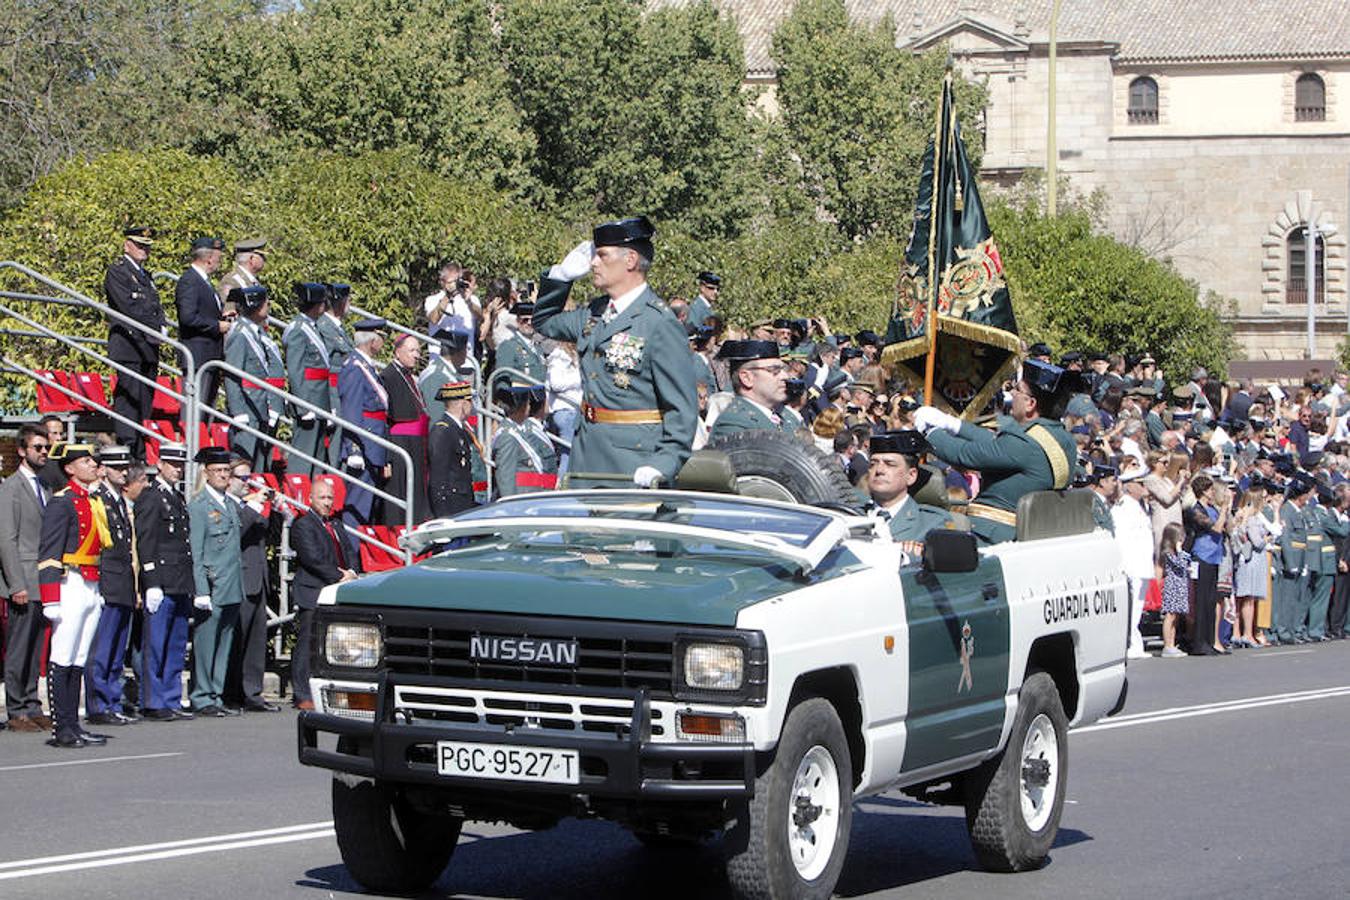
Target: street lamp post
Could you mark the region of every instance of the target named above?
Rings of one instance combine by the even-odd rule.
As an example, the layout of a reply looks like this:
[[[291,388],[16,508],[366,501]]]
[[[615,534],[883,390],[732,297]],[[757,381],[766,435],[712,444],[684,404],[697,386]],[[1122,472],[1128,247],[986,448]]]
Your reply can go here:
[[[1315,358],[1315,322],[1316,316],[1315,305],[1317,284],[1316,257],[1317,242],[1319,234],[1316,222],[1310,220],[1305,231],[1305,277],[1307,312],[1307,357],[1310,361]]]
[[[1057,34],[1061,0],[1053,0],[1049,26],[1048,57],[1048,115],[1046,152],[1047,156],[1047,216],[1054,217],[1057,213],[1057,137],[1056,133],[1057,115]]]

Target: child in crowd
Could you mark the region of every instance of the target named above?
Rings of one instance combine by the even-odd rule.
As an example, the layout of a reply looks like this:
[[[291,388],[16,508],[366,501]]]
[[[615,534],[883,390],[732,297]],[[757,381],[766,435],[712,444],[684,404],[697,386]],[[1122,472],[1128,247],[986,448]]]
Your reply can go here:
[[[1159,561],[1162,572],[1162,601],[1164,649],[1161,654],[1163,658],[1181,657],[1187,655],[1176,646],[1177,624],[1188,614],[1190,581],[1189,574],[1191,556],[1181,548],[1185,532],[1180,524],[1172,523],[1164,527],[1159,550]]]

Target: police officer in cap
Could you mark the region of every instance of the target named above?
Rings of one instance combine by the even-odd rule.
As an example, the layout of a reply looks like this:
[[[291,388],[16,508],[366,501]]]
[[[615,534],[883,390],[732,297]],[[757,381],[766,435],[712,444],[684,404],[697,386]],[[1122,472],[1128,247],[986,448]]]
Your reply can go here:
[[[159,474],[140,496],[133,511],[140,568],[139,585],[144,595],[141,695],[142,715],[149,721],[163,721],[194,718],[192,714],[182,710],[182,672],[195,587],[190,540],[189,513],[180,484],[187,458],[184,445],[167,443],[160,448]]]
[[[273,434],[284,410],[283,400],[260,385],[265,385],[284,390],[286,386],[286,369],[280,351],[267,332],[267,320],[270,309],[269,290],[261,284],[232,290],[227,299],[239,314],[225,341],[225,359],[228,364],[247,373],[248,380],[227,374],[225,385],[227,409],[235,426],[245,425],[268,434]],[[230,437],[231,445],[239,455],[249,460],[253,471],[265,471],[270,457],[271,445],[248,432],[233,428]]]
[[[1316,485],[1311,477],[1301,471],[1294,474],[1285,488],[1285,501],[1281,507],[1279,517],[1282,530],[1278,538],[1280,567],[1275,574],[1275,593],[1272,613],[1273,643],[1307,643],[1305,618],[1309,605],[1309,582],[1310,566],[1308,536],[1309,498]]]
[[[317,328],[328,350],[329,384],[336,396],[339,376],[344,363],[354,347],[343,321],[350,304],[351,287],[344,283],[325,283],[325,310],[318,320]],[[342,436],[339,429],[330,422],[325,429],[328,435],[326,460],[331,465],[338,465]]]
[[[464,421],[472,411],[472,385],[466,381],[455,381],[443,385],[437,393],[445,411],[432,428],[429,439],[429,458],[428,492],[431,512],[434,517],[447,517],[475,506],[471,461],[476,438]]]
[[[266,238],[251,238],[238,241],[235,245],[235,263],[233,268],[220,282],[218,291],[226,312],[238,311],[230,297],[231,291],[261,285],[258,277],[265,264]]]
[[[708,271],[702,271],[697,274],[697,294],[689,305],[688,323],[696,327],[704,325],[708,319],[716,314],[714,306],[720,295],[721,278],[715,273]]]
[[[510,311],[515,318],[510,337],[498,344],[496,356],[496,369],[500,371],[510,369],[523,373],[531,383],[545,383],[547,374],[547,363],[544,356],[534,344],[534,329],[531,322],[535,304],[528,302],[518,302],[511,307]],[[493,382],[494,386],[500,381],[494,374]]]
[[[286,372],[290,393],[320,409],[333,410],[339,407],[336,386],[330,384],[330,358],[327,344],[320,333],[318,323],[323,314],[327,300],[327,289],[324,284],[315,282],[296,282],[294,289],[299,313],[285,329],[282,340],[285,351]],[[327,454],[324,442],[327,430],[326,425],[313,411],[297,406],[293,416],[292,446],[298,451],[320,460],[327,460]],[[320,470],[307,460],[296,458],[292,468],[295,473],[311,475]]]
[[[137,424],[150,417],[158,362],[159,335],[166,332],[166,318],[152,277],[145,268],[153,243],[153,231],[147,227],[134,225],[124,231],[123,254],[108,269],[104,283],[104,292],[109,305],[117,312],[145,326],[153,333],[148,334],[114,318],[109,320],[108,355],[113,362],[142,376],[149,383],[124,375],[117,379],[112,402],[113,412]],[[114,420],[114,431],[119,442],[129,447],[136,458],[144,457],[144,439],[140,433],[123,421]]]
[[[495,400],[505,417],[492,442],[494,466],[498,495],[504,497],[527,492],[550,489],[556,486],[556,458],[548,459],[542,454],[528,423],[531,397],[530,386],[501,385],[496,389]]]
[[[533,319],[534,326],[544,336],[577,343],[583,386],[583,409],[570,456],[569,472],[613,474],[640,486],[650,486],[660,479],[669,484],[691,452],[698,410],[694,372],[683,327],[649,286],[645,278],[654,255],[651,239],[655,230],[644,216],[600,225],[594,229],[592,240],[581,243],[543,277]],[[573,281],[588,273],[605,294],[569,312],[563,312]]]
[[[112,541],[99,557],[99,585],[103,605],[85,668],[86,718],[91,725],[122,725],[140,720],[122,711],[122,672],[133,621],[140,599],[137,586],[135,533],[126,496],[132,460],[128,448],[114,445],[98,449],[97,458],[105,477],[90,493],[102,500]],[[138,491],[140,487],[131,487],[130,492]]]
[[[475,370],[468,362],[469,333],[458,329],[441,329],[434,334],[433,338],[440,342],[440,354],[431,354],[427,364],[418,377],[418,386],[431,421],[438,421],[443,411],[439,394],[441,387],[448,383],[462,381],[475,382],[474,374]]]
[[[717,358],[728,360],[736,397],[716,418],[710,434],[710,440],[745,431],[786,431],[792,429],[777,410],[786,401],[789,367],[779,358],[779,345],[771,341],[733,340],[723,344]]]
[[[968,507],[974,533],[988,544],[1009,540],[1015,536],[1015,513],[1020,497],[1035,491],[1068,488],[1076,468],[1077,447],[1060,420],[1067,400],[1078,379],[1059,367],[1027,359],[1013,391],[1011,417],[999,417],[997,430],[991,431],[929,406],[920,407],[914,414],[915,426],[925,432],[936,456],[952,465],[981,471],[983,478],[979,499]]]
[[[1093,517],[1095,526],[1114,534],[1114,521],[1111,511],[1119,491],[1119,472],[1116,467],[1103,463],[1093,463],[1089,475],[1089,484],[1093,497]]]
[[[922,551],[922,543],[930,530],[953,527],[953,520],[948,511],[920,503],[911,496],[921,490],[933,473],[920,465],[920,457],[931,449],[921,433],[914,430],[901,430],[882,433],[871,438],[868,477],[868,489],[874,505],[870,514],[885,521],[894,540],[908,544],[906,551],[917,557]]]
[[[340,417],[353,428],[344,428],[341,433],[340,458],[348,474],[355,475],[365,484],[382,489],[391,471],[386,448],[367,436],[387,438],[388,394],[381,380],[379,359],[384,343],[382,332],[386,325],[384,319],[363,319],[354,324],[353,350],[347,357],[339,374]],[[342,517],[345,524],[352,526],[378,524],[375,495],[354,485],[349,485]]]
[[[224,448],[204,447],[195,458],[204,468],[204,484],[189,504],[189,527],[194,579],[194,608],[201,614],[193,632],[193,673],[190,700],[195,713],[200,716],[219,717],[238,714],[239,709],[225,706],[224,698],[226,678],[233,645],[239,628],[240,606],[244,598],[242,563],[241,525],[238,504],[226,495],[231,476],[230,455]]]

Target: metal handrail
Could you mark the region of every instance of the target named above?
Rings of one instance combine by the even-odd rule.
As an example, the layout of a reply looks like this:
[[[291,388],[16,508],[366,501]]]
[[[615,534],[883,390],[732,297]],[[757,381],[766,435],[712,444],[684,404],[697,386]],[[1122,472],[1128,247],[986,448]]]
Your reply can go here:
[[[15,337],[40,338],[48,336],[39,332],[5,328],[0,328],[0,335]],[[67,335],[71,340],[78,343],[101,346],[107,346],[108,342],[104,339],[93,338],[71,335]]]
[[[69,397],[92,409],[95,405],[88,398],[50,378],[41,374],[6,356],[0,356],[0,364],[59,391]],[[130,419],[108,408],[99,408],[99,413],[129,425],[137,431],[153,439],[160,440],[163,436]]]
[[[370,318],[383,318],[387,327],[394,331],[413,336],[428,345],[437,345],[439,341],[414,329],[389,320],[386,316],[380,316],[354,304],[348,304],[348,311]]]
[[[499,375],[509,375],[512,379],[518,378],[532,385],[548,387],[546,383],[535,378],[520,370],[510,367],[495,368],[488,381],[489,389],[496,385]],[[571,441],[549,433],[548,438],[556,445],[571,451]],[[560,395],[555,398],[561,400],[580,413],[580,405]]]

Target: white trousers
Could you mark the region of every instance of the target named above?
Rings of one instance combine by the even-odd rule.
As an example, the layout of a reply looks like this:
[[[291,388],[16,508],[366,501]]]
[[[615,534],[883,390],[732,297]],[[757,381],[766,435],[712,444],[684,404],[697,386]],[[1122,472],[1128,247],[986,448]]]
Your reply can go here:
[[[1145,591],[1147,580],[1134,577],[1127,577],[1130,606],[1129,610],[1128,649],[1143,651],[1145,646],[1144,639],[1139,627],[1142,615],[1145,599]]]
[[[102,605],[102,600],[98,582],[86,580],[77,569],[65,573],[61,588],[61,599],[58,603],[62,617],[53,627],[51,637],[50,663],[54,665],[83,667],[94,637]]]

